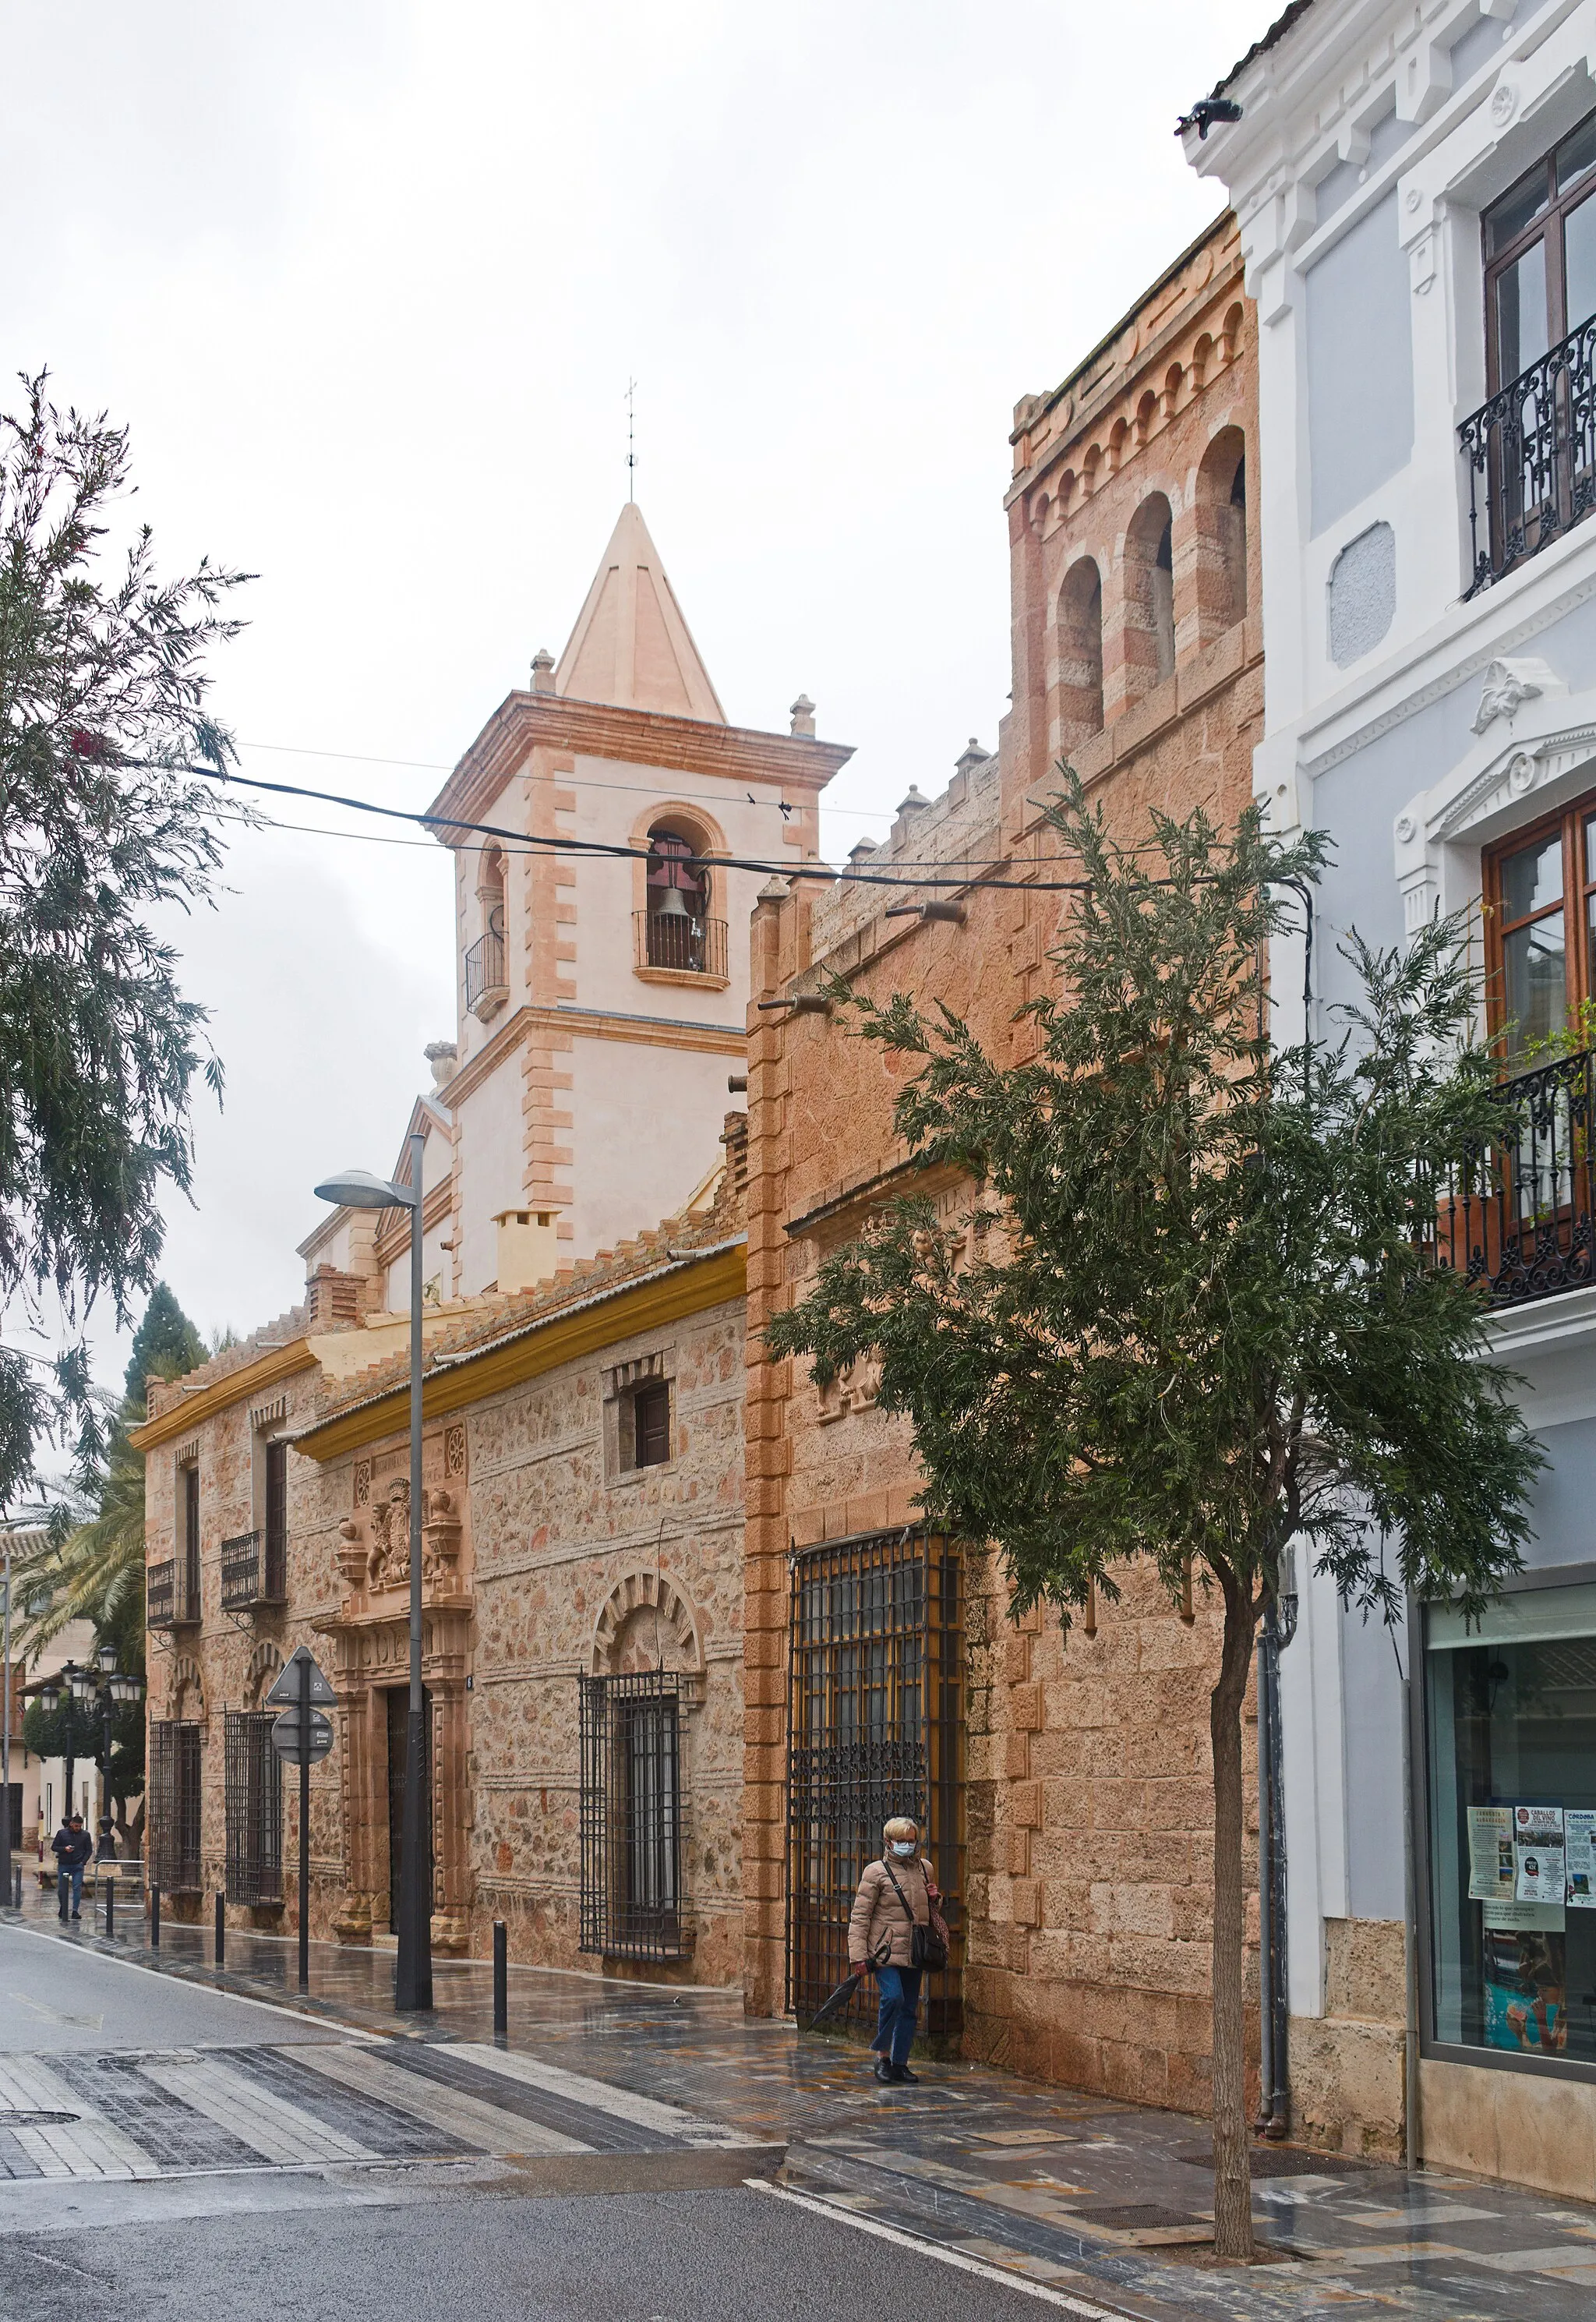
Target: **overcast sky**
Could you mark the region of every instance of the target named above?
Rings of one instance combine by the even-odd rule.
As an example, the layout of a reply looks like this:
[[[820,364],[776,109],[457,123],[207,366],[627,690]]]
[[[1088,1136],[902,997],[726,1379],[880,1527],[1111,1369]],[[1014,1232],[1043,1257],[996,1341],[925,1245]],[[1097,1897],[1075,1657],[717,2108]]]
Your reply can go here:
[[[252,571],[246,635],[217,658],[215,703],[253,773],[421,807],[543,644],[561,650],[626,491],[626,382],[637,379],[637,496],[731,720],[781,731],[800,689],[816,699],[820,734],[857,745],[824,831],[829,852],[877,834],[910,781],[937,792],[970,734],[991,747],[1009,684],[1005,488],[1013,404],[1060,379],[1214,213],[1214,195],[1186,169],[1172,127],[1273,14],[1264,1],[843,0],[775,9],[735,0],[277,0],[269,9],[199,0],[0,0],[5,232],[0,233],[0,369],[51,368],[58,395],[131,425],[139,501],[169,570],[205,552]],[[237,840],[223,905],[181,928],[188,992],[207,1004],[229,1080],[224,1111],[197,1099],[197,1206],[173,1202],[165,1273],[202,1327],[252,1328],[295,1301],[315,1175],[345,1161],[390,1167],[428,1041],[455,1030],[448,860],[436,847],[272,831]],[[323,809],[278,806],[285,822],[335,823]],[[97,1330],[108,1383],[125,1357]]]

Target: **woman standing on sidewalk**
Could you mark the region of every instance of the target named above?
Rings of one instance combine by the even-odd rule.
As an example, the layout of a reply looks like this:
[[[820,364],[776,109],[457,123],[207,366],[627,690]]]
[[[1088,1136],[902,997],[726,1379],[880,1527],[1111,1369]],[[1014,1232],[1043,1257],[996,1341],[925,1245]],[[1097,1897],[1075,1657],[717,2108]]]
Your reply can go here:
[[[918,1826],[911,1817],[895,1817],[885,1824],[883,1856],[866,1866],[851,1911],[848,1949],[852,1970],[876,1973],[880,1992],[879,2020],[871,2047],[878,2052],[873,2076],[880,2082],[914,2083],[918,2080],[907,2063],[915,2036],[920,1988],[925,1967],[946,1963],[940,1918],[933,1910],[938,1897],[929,1864],[920,1851]]]

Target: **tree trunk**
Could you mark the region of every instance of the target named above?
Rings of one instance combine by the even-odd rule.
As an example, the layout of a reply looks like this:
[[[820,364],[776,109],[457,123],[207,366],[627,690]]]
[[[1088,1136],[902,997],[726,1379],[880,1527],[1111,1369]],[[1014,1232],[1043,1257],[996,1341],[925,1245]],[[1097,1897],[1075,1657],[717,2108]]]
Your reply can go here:
[[[1220,1673],[1209,1700],[1214,1789],[1212,1990],[1213,2140],[1216,2253],[1222,2258],[1246,2262],[1254,2253],[1251,2213],[1250,2144],[1245,2101],[1245,2016],[1244,2000],[1245,1898],[1243,1868],[1244,1812],[1241,1717],[1254,1642],[1254,1618],[1246,1593],[1227,1568],[1217,1570],[1226,1607]]]

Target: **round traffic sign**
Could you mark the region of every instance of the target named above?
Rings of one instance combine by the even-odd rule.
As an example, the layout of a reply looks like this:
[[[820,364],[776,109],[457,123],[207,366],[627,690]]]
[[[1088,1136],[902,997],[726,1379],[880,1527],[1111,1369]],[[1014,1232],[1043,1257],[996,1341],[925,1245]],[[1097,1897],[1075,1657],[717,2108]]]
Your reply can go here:
[[[302,1712],[296,1707],[284,1710],[272,1723],[270,1742],[279,1757],[290,1765],[316,1764],[332,1751],[334,1736],[331,1721],[319,1708],[310,1710],[310,1731],[307,1750],[302,1741]]]

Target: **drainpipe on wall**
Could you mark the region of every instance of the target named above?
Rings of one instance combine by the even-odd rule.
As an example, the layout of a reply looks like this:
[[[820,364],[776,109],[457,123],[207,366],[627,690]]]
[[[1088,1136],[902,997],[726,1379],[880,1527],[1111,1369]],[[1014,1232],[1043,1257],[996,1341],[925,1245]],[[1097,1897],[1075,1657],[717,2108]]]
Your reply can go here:
[[[1413,1748],[1411,1727],[1411,1678],[1404,1672],[1401,1682],[1404,1824],[1406,2016],[1404,2073],[1404,2162],[1409,2171],[1420,2166],[1419,2129],[1417,1883],[1414,1839]],[[1408,1631],[1410,1648],[1417,1626],[1410,1605]]]

